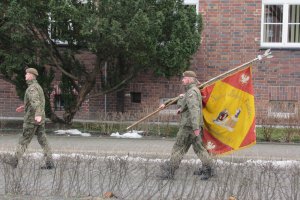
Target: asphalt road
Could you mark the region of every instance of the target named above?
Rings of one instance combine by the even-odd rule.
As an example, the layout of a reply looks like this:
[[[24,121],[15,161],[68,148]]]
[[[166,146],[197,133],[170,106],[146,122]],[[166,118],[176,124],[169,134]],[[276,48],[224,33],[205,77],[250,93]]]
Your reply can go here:
[[[71,136],[61,136],[51,135],[47,137],[54,153],[94,153],[108,155],[126,155],[157,158],[168,158],[171,152],[175,139],[170,139],[157,138],[155,139],[151,138],[133,139],[125,139],[109,137],[93,137]],[[229,155],[220,156],[221,159],[252,159],[259,160],[257,159],[266,160],[300,160],[300,144],[290,144],[268,143],[260,143],[235,152]],[[0,134],[0,152],[13,152],[18,142],[19,135],[15,134]],[[33,140],[29,146],[28,152],[41,152],[42,150],[35,137]],[[196,156],[191,148],[184,158],[187,159],[192,158],[196,158]]]

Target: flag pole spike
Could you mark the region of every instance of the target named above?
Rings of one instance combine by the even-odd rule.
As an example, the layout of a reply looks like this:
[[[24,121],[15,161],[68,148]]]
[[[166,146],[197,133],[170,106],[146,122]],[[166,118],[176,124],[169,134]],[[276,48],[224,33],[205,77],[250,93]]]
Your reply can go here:
[[[270,49],[268,49],[261,55],[259,55],[255,58],[241,65],[230,70],[211,79],[201,84],[200,84],[196,86],[200,89],[202,89],[207,86],[212,84],[217,81],[222,79],[238,71],[242,70],[246,68],[252,63],[256,61],[261,60],[264,58],[271,58],[273,57],[272,53]],[[168,103],[165,103],[165,107],[163,108],[159,108],[153,112],[134,123],[126,128],[127,130],[135,126],[143,121],[144,121],[155,114],[168,107],[174,103],[179,99],[179,96],[178,96],[169,100]]]

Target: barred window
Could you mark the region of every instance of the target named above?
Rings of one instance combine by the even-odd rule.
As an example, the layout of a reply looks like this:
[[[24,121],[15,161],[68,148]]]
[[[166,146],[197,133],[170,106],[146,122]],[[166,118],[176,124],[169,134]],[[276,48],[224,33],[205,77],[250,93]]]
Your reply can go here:
[[[288,29],[288,42],[295,43],[300,43],[300,5],[290,5],[289,8],[289,12]]]
[[[300,2],[296,0],[263,0],[262,18],[261,39],[261,46],[265,47],[294,48],[300,48]]]
[[[297,115],[298,111],[297,105],[297,101],[290,101],[274,100],[270,100],[269,103],[268,116],[270,116],[280,118],[288,118]]]

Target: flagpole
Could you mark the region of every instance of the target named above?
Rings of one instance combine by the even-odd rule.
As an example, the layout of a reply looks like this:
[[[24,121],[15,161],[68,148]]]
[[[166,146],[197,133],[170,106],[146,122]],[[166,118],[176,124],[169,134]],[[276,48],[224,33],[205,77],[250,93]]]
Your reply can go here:
[[[256,61],[261,60],[266,57],[269,58],[274,57],[270,54],[272,54],[272,51],[271,53],[269,48],[268,51],[267,49],[263,55],[259,55],[254,59],[230,70],[211,79],[199,85],[198,88],[201,89],[208,85],[210,85],[217,81],[226,77],[238,71],[240,71],[246,68],[252,63]]]
[[[261,55],[259,55],[255,58],[245,63],[230,70],[211,79],[201,84],[200,84],[196,86],[200,89],[203,89],[204,87],[212,84],[217,81],[222,79],[238,71],[240,71],[248,67],[251,63],[255,62],[264,58],[272,58],[272,52],[268,49]],[[134,123],[126,128],[127,130],[133,127],[152,116],[162,110],[168,107],[178,101],[179,97],[180,96],[177,96],[164,103],[166,105],[162,108],[160,107],[153,112]]]

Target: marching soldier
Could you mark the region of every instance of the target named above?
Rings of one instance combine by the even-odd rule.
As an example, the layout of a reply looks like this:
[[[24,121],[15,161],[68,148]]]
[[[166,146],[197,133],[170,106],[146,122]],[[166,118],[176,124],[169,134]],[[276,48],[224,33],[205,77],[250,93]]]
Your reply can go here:
[[[192,144],[193,149],[202,163],[202,168],[194,172],[195,175],[199,175],[202,180],[208,180],[212,175],[212,160],[209,155],[206,149],[203,147],[201,138],[203,122],[202,109],[202,98],[199,90],[196,85],[198,83],[195,72],[191,71],[184,71],[183,76],[182,83],[185,88],[186,94],[181,94],[179,99],[177,102],[178,107],[177,114],[181,114],[180,126],[179,130],[177,134],[176,141],[173,147],[170,160],[165,163],[161,166],[161,173],[158,177],[165,179],[170,179],[174,178],[175,170],[178,169],[182,159],[189,149]],[[160,108],[164,108],[166,103],[160,106]]]
[[[38,75],[38,71],[33,68],[26,69],[26,73],[25,77],[28,87],[26,90],[24,98],[24,104],[16,109],[17,112],[21,112],[25,111],[23,126],[23,132],[21,137],[20,137],[18,146],[16,152],[14,156],[9,163],[12,167],[16,168],[20,159],[26,150],[34,135],[37,135],[37,139],[39,143],[43,149],[44,155],[46,158],[46,165],[41,167],[43,169],[50,169],[54,168],[54,165],[52,156],[51,149],[47,141],[45,130],[45,99],[43,91],[41,87],[38,83],[36,79]]]

